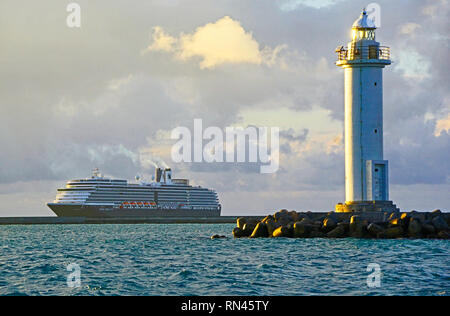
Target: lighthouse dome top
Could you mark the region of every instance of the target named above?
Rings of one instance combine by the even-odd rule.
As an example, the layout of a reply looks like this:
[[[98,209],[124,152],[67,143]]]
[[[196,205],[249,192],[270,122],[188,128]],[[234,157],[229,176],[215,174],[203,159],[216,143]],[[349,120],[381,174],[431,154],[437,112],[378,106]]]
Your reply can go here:
[[[366,10],[364,9],[359,18],[353,23],[352,28],[353,29],[376,29],[376,27],[373,20],[368,16]]]

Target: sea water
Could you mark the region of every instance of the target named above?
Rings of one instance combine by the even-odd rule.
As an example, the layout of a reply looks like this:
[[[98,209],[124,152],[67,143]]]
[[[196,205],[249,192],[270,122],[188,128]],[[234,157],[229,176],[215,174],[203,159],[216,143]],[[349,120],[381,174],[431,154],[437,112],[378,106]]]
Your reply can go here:
[[[297,239],[281,238],[259,239],[233,239],[230,233],[235,225],[229,224],[137,224],[133,225],[62,225],[0,226],[0,295],[341,295],[450,295],[450,240],[420,240],[408,239],[386,240],[340,239]],[[73,265],[79,267],[78,283],[67,282],[73,279]],[[224,239],[209,239],[212,234],[222,234],[228,237]]]

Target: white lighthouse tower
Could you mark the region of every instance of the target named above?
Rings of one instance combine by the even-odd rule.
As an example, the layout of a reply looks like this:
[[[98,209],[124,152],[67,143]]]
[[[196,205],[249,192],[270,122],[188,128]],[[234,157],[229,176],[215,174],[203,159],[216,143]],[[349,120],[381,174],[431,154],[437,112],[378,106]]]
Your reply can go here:
[[[336,211],[365,211],[396,210],[395,206],[389,200],[388,161],[383,159],[383,96],[382,71],[384,67],[391,64],[389,47],[381,46],[375,39],[375,25],[364,10],[352,26],[352,40],[346,47],[341,46],[336,49],[338,56],[336,65],[343,68],[345,73],[345,188],[346,200],[344,204],[340,203],[336,206]]]

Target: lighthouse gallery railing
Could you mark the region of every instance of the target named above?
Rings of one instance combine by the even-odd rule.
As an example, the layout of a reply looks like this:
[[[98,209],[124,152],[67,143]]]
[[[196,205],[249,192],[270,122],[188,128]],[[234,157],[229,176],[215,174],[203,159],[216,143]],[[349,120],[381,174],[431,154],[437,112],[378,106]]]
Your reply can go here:
[[[390,48],[386,46],[378,46],[372,45],[374,46],[365,46],[353,47],[349,49],[342,46],[336,49],[336,53],[338,54],[338,61],[345,60],[371,59],[390,60]]]

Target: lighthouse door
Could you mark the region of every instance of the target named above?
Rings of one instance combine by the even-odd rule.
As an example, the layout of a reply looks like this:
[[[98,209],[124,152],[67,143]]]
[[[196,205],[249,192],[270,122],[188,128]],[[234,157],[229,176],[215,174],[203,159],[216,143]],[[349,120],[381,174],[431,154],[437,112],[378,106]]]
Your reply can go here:
[[[386,199],[385,192],[385,165],[381,164],[375,164],[374,168],[373,177],[373,199],[376,200],[384,200]]]

